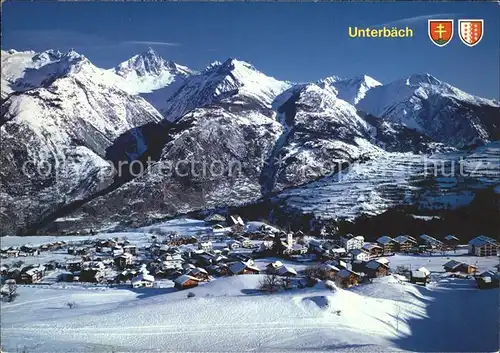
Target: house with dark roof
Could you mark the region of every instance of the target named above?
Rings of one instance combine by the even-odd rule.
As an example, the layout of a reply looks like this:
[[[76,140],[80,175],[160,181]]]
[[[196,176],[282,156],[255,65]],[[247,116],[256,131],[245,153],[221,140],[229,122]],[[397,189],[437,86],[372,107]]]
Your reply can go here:
[[[382,253],[384,254],[388,253],[392,253],[395,251],[396,243],[391,237],[385,236],[383,236],[377,239],[377,243],[382,249]]]
[[[336,275],[336,279],[339,285],[343,288],[347,288],[358,284],[361,280],[361,275],[357,273],[347,269],[341,269]]]
[[[497,256],[499,244],[495,239],[482,235],[469,241],[468,246],[468,250],[469,254],[479,256]]]
[[[395,244],[396,242],[395,250],[399,252],[410,252],[411,249],[418,244],[417,240],[414,238],[408,235],[401,235],[394,238]]]
[[[234,262],[236,263],[229,264],[229,270],[230,274],[234,275],[253,274],[258,274],[260,273],[260,269],[252,265],[242,262]]]
[[[476,272],[478,268],[474,265],[472,265],[454,260],[451,260],[446,263],[443,266],[446,272],[459,272],[467,274],[472,274]]]
[[[175,288],[180,290],[194,287],[198,286],[198,284],[199,280],[191,276],[187,275],[182,275],[174,279],[174,286]]]

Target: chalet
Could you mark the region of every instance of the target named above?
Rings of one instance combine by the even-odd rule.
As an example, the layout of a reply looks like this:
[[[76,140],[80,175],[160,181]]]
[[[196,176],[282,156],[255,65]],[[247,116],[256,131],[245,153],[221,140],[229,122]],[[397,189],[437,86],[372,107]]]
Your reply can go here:
[[[362,236],[355,236],[352,234],[347,234],[340,237],[340,246],[344,248],[348,251],[354,249],[361,249],[364,243],[364,237]]]
[[[425,244],[428,248],[435,249],[441,249],[443,245],[443,242],[433,237],[426,234],[424,234],[420,236],[420,241],[424,246]]]
[[[333,247],[335,248],[330,248],[327,252],[322,254],[322,255],[327,256],[331,258],[339,258],[346,255],[347,253],[346,249],[342,247]]]
[[[75,248],[73,247],[68,247],[67,252],[69,255],[74,255],[75,253]]]
[[[25,245],[21,246],[20,250],[30,256],[34,256],[39,255],[40,252],[38,248],[34,246],[30,245]]]
[[[17,249],[10,249],[6,251],[7,257],[18,257],[19,255],[19,250]]]
[[[4,266],[1,266],[0,273],[2,276],[6,276],[8,272],[8,267]]]
[[[459,272],[467,274],[471,274],[476,272],[477,268],[476,266],[454,260],[450,260],[450,261],[443,265],[444,268],[446,272]]]
[[[396,244],[395,246],[395,250],[399,252],[401,252],[408,253],[414,246],[418,244],[417,240],[414,238],[408,235],[400,235],[393,239]]]
[[[132,278],[131,282],[132,288],[137,288],[146,287],[148,288],[153,287],[155,279],[152,275],[146,273],[142,273],[137,276],[133,278]]]
[[[237,262],[229,265],[229,273],[232,275],[254,274],[258,274],[260,273],[260,269],[252,265],[242,262]]]
[[[223,276],[228,276],[229,274],[229,269],[228,265],[224,264],[216,264],[218,265],[214,265],[207,267],[207,271],[211,274],[218,277]]]
[[[416,284],[422,284],[425,286],[428,280],[428,277],[425,272],[419,270],[415,270],[410,272],[410,282]]]
[[[382,254],[392,253],[395,251],[396,245],[397,243],[391,237],[385,236],[383,236],[377,239],[377,243],[382,249]]]
[[[341,271],[340,270],[339,268],[335,266],[330,264],[325,263],[320,265],[319,266],[318,268],[321,273],[322,277],[332,279],[334,279],[337,273]]]
[[[339,284],[342,288],[347,288],[356,285],[358,285],[361,279],[361,276],[357,273],[346,269],[342,269],[337,273],[336,277]]]
[[[362,249],[354,249],[350,251],[353,261],[368,261],[370,257],[368,252]]]
[[[45,274],[45,267],[41,266],[37,267],[29,267],[22,270],[20,276],[20,282],[22,283],[29,284],[38,282],[42,279]]]
[[[204,268],[196,267],[195,268],[191,268],[187,270],[185,274],[195,278],[200,281],[209,281],[210,277],[208,273]]]
[[[426,277],[430,277],[431,272],[426,268],[425,267],[421,267],[416,270],[419,271],[423,273]]]
[[[382,247],[376,244],[370,243],[366,243],[368,244],[364,244],[362,249],[363,249],[368,252],[369,256],[372,257],[377,257],[381,255],[382,255],[383,249]]]
[[[458,272],[458,269],[459,267],[462,263],[458,261],[454,260],[451,260],[449,261],[443,265],[445,271],[448,272]]]
[[[182,267],[182,262],[183,260],[181,255],[179,254],[168,254],[163,257],[163,261],[162,264],[165,269],[177,269]]]
[[[483,235],[481,235],[469,241],[468,246],[468,252],[473,255],[480,256],[497,256],[498,252],[499,245],[496,240]]]
[[[280,276],[289,277],[293,277],[297,275],[297,274],[296,270],[290,267],[286,266],[282,266],[277,270],[277,274]]]
[[[284,266],[282,262],[278,260],[279,261],[272,262],[267,265],[266,266],[266,273],[269,274],[276,274],[278,269]]]
[[[195,278],[188,275],[182,275],[174,279],[174,284],[175,288],[180,290],[185,289],[186,289],[198,286],[199,280]]]
[[[366,273],[367,277],[370,278],[376,278],[386,276],[389,274],[389,268],[388,264],[385,264],[376,260],[371,260],[364,264],[365,268],[363,272]]]
[[[117,256],[114,258],[114,262],[116,266],[122,269],[132,264],[132,261],[133,257],[131,254],[127,253],[122,253],[121,255]]]
[[[295,243],[290,246],[288,246],[286,250],[283,252],[286,253],[288,255],[302,255],[307,253],[308,249],[306,246],[299,244]]]

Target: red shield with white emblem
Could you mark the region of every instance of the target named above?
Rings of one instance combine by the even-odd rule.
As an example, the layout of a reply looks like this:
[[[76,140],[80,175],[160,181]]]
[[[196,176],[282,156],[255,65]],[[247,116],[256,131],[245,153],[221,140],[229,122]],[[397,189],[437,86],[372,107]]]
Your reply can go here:
[[[484,30],[484,21],[481,19],[469,19],[465,20],[459,20],[459,35],[462,42],[468,46],[472,47],[478,44],[481,40],[483,36]]]
[[[447,45],[451,40],[453,36],[453,19],[437,19],[435,20],[428,20],[428,33],[429,37],[434,44],[441,47]]]

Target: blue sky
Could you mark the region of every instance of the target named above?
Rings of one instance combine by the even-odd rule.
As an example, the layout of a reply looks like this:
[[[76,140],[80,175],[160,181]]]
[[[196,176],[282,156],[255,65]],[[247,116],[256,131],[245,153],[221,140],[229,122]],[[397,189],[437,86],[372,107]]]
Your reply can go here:
[[[150,46],[164,57],[195,69],[203,68],[211,62],[233,57],[250,62],[260,70],[279,79],[299,82],[312,81],[329,75],[348,76],[367,74],[385,83],[415,73],[427,72],[470,93],[490,98],[499,99],[500,3],[435,3],[247,3],[150,3],[94,2],[88,3],[66,2],[7,2],[3,4],[2,49],[35,50],[57,49],[63,51],[73,48],[86,56],[99,67],[111,67]],[[485,33],[481,43],[471,48],[461,43],[456,32],[451,43],[441,48],[431,44],[427,32],[427,19],[430,15],[435,18],[482,18],[485,22]],[[414,29],[415,37],[410,39],[352,39],[347,36],[348,26],[392,25],[395,21],[401,27],[408,25]]]

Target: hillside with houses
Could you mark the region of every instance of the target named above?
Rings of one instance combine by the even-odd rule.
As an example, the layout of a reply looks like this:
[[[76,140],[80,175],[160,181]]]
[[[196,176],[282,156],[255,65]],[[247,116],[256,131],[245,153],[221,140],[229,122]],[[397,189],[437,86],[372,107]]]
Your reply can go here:
[[[238,305],[238,314],[252,297],[263,306],[250,316],[272,330],[268,322],[276,313],[266,308],[277,300],[289,311],[290,301],[300,300],[306,306],[299,310],[328,312],[334,320],[352,320],[367,313],[353,313],[352,301],[370,301],[371,311],[384,310],[380,319],[393,328],[382,331],[393,338],[384,342],[368,342],[375,352],[397,347],[404,350],[412,347],[396,343],[399,334],[393,337],[394,320],[383,317],[415,314],[415,307],[401,308],[399,303],[409,296],[416,295],[422,317],[435,315],[425,310],[434,306],[422,299],[436,294],[445,308],[447,300],[464,301],[474,293],[498,304],[499,269],[497,241],[485,236],[478,236],[466,244],[451,234],[442,241],[425,234],[415,237],[409,235],[383,236],[369,243],[362,235],[324,233],[321,237],[313,237],[300,231],[293,232],[260,222],[244,220],[238,215],[211,214],[203,220],[178,219],[128,232],[74,236],[2,237],[2,331],[5,347],[10,350],[26,346],[29,351],[44,351],[42,340],[48,339],[57,348],[62,341],[80,342],[71,335],[78,325],[58,337],[47,337],[49,333],[40,328],[39,320],[52,322],[53,318],[45,318],[44,309],[39,313],[29,314],[33,308],[31,296],[43,293],[38,300],[52,302],[55,295],[59,300],[56,311],[62,313],[70,328],[75,325],[74,318],[83,310],[90,315],[99,315],[96,324],[108,333],[112,326],[118,330],[117,337],[126,337],[129,333],[119,332],[134,324],[127,319],[110,323],[114,315],[130,315],[141,307],[163,302],[176,320],[185,320],[193,308],[204,312],[209,323],[214,313],[199,300],[210,300],[211,305]],[[366,328],[337,326],[320,320],[306,327],[292,320],[288,324],[300,331],[330,327],[353,334],[358,331],[360,342],[366,342]],[[413,324],[409,318],[396,319],[398,330],[413,332]],[[167,350],[180,348],[169,341],[160,346]],[[18,321],[17,315],[25,316],[29,325],[25,326]],[[157,323],[159,332],[169,332],[164,323]],[[186,327],[186,337],[194,337],[190,327]],[[280,320],[296,315],[285,311]],[[128,350],[141,349],[137,346],[124,344]],[[254,328],[254,324],[241,322],[242,327]],[[494,336],[485,338],[491,348]],[[381,294],[389,304],[379,304]],[[95,350],[100,347],[95,343],[88,346]],[[98,303],[89,305],[95,296]],[[257,344],[252,339],[244,344]],[[484,347],[471,344],[471,349]],[[227,318],[226,325],[235,320]],[[456,330],[466,330],[458,325]],[[129,304],[120,304],[124,300]]]

